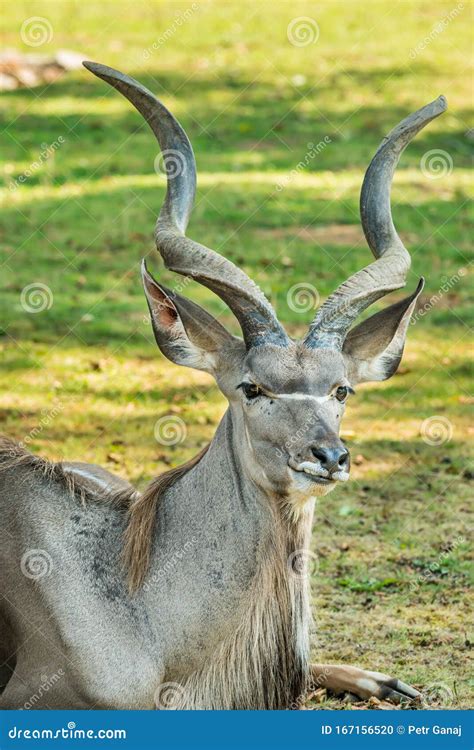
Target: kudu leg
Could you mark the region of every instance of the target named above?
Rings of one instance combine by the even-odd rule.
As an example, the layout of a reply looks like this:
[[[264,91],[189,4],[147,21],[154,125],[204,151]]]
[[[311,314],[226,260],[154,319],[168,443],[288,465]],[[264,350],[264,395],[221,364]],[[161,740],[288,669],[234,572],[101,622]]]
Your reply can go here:
[[[351,693],[363,699],[375,697],[381,700],[390,700],[398,704],[401,700],[418,698],[420,694],[416,689],[397,679],[382,673],[360,669],[354,666],[314,664],[311,667],[311,689],[316,689],[320,687],[325,687],[336,694]]]

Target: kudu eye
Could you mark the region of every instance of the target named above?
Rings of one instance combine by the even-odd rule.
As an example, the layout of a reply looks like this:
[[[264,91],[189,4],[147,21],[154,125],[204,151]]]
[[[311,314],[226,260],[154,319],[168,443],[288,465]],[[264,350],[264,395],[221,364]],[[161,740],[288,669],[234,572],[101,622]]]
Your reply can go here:
[[[241,387],[247,399],[252,400],[262,395],[262,391],[257,385],[250,383],[244,382],[238,387]]]
[[[348,387],[344,386],[339,386],[336,390],[335,395],[337,400],[342,403],[346,401],[349,391]]]

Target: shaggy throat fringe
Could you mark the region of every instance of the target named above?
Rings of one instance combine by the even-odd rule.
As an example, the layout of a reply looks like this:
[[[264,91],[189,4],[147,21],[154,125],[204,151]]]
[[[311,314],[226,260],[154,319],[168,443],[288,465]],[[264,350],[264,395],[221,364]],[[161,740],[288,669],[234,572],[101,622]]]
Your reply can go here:
[[[157,708],[212,710],[282,710],[300,704],[309,684],[309,635],[312,623],[309,599],[309,585],[306,571],[300,570],[295,574],[288,562],[296,548],[303,551],[308,546],[312,518],[306,515],[291,531],[280,517],[279,522],[280,530],[266,546],[263,565],[256,575],[246,598],[246,609],[242,609],[242,620],[232,636],[221,643],[211,660],[175,688],[171,704],[160,706],[160,687],[157,692]]]

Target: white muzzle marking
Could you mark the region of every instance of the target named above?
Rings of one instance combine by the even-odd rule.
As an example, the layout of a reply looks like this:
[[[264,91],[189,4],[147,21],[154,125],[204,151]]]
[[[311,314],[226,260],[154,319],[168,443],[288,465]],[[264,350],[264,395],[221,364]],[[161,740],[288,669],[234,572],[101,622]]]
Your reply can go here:
[[[350,476],[348,472],[344,471],[339,471],[331,473],[316,463],[308,461],[306,461],[293,465],[289,464],[294,470],[309,474],[317,477],[341,481],[348,481]]]
[[[331,478],[336,480],[345,482],[349,480],[350,476],[348,472],[344,471],[337,471],[339,472],[334,472],[331,474]]]
[[[305,461],[297,464],[293,467],[297,470],[315,476],[323,478],[329,478],[330,476],[328,471],[322,468],[319,464],[309,461]]]

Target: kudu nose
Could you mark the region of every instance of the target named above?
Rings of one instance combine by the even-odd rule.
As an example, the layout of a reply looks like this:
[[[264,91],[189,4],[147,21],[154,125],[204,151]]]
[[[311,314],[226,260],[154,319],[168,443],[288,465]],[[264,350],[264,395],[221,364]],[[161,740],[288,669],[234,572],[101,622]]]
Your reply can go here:
[[[342,445],[330,446],[323,446],[319,445],[310,448],[314,457],[319,460],[322,467],[329,472],[344,471],[349,471],[350,463],[350,455],[346,448]]]

